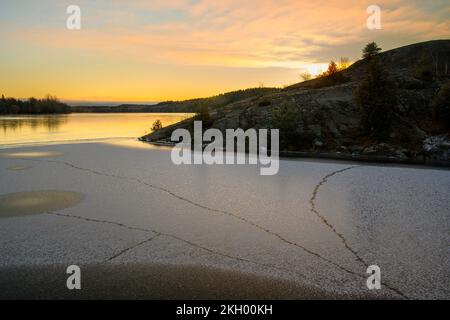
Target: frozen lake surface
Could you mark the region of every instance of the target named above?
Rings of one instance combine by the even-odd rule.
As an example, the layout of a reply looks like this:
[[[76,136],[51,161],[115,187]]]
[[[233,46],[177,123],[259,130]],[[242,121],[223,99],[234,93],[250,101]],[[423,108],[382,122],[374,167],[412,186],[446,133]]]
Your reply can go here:
[[[248,165],[188,165],[176,166],[171,163],[169,149],[154,147],[130,140],[11,148],[0,150],[0,195],[46,191],[64,191],[80,195],[81,200],[70,206],[33,214],[17,215],[0,212],[0,276],[0,286],[14,284],[15,279],[10,277],[15,268],[50,267],[65,273],[67,265],[110,267],[153,264],[214,268],[264,276],[341,296],[404,298],[450,298],[450,264],[449,258],[450,230],[450,170],[302,160],[281,160],[279,173],[274,176],[259,176],[259,167]],[[368,290],[366,285],[368,265],[377,265],[381,268],[382,290]],[[21,204],[19,194],[8,205]],[[99,277],[112,278],[111,274],[99,272]]]

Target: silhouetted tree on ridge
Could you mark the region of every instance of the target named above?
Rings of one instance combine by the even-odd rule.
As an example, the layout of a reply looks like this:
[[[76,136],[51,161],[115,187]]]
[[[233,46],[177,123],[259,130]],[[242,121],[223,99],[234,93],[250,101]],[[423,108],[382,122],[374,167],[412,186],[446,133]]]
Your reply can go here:
[[[366,45],[363,50],[363,58],[370,58],[377,55],[378,53],[382,51],[382,48],[378,47],[378,46],[375,42],[371,42]]]

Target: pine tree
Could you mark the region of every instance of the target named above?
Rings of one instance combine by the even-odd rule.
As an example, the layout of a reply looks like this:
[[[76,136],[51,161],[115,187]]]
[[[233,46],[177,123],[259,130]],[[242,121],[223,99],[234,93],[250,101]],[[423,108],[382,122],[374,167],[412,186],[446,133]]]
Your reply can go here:
[[[389,133],[392,121],[393,109],[397,103],[397,94],[395,84],[390,80],[387,72],[377,60],[373,60],[370,65],[367,75],[355,92],[354,99],[360,110],[360,123],[364,131],[371,136],[380,139],[384,139]]]
[[[363,50],[363,58],[370,58],[378,54],[378,53],[383,49],[379,47],[378,46],[375,42],[370,42],[372,43],[368,43]]]

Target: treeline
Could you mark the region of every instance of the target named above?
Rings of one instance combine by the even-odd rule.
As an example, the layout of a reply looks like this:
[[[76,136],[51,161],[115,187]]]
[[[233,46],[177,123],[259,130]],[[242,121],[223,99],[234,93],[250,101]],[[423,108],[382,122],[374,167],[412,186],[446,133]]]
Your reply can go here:
[[[182,101],[168,101],[162,102],[154,106],[154,108],[162,107],[170,110],[174,110],[178,112],[196,112],[200,109],[205,105],[211,110],[219,109],[229,104],[242,100],[255,97],[261,96],[275,92],[280,90],[276,88],[264,87],[262,86],[257,88],[251,88],[243,90],[234,91],[217,95],[212,97],[194,99]]]
[[[70,107],[66,104],[61,102],[54,96],[48,95],[42,99],[30,98],[27,100],[23,100],[12,98],[5,98],[3,94],[0,100],[0,114],[66,114],[71,112]]]

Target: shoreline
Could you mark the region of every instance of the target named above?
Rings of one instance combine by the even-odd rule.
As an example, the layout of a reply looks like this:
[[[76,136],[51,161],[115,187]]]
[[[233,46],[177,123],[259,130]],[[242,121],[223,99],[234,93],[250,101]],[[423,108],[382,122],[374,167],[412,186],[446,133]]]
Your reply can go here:
[[[279,154],[281,159],[299,159],[322,160],[349,161],[359,163],[367,163],[391,165],[404,165],[422,167],[438,168],[446,170],[450,170],[450,162],[436,160],[400,159],[393,157],[373,155],[356,155],[340,153],[326,152],[319,153],[300,151],[280,151]],[[149,141],[142,137],[137,140],[148,144],[157,146],[174,147],[176,144],[172,142],[162,140],[156,141]],[[224,148],[221,150],[225,151],[227,149]]]
[[[330,153],[319,153],[288,151],[283,151],[279,153],[281,159],[291,161],[303,160],[332,163],[359,163],[369,165],[373,165],[399,167],[409,167],[421,169],[450,170],[450,163],[435,161],[426,162],[414,160],[402,160],[380,156],[353,156],[348,154]],[[140,142],[145,145],[163,148],[170,148],[176,145],[175,143],[164,141],[148,141],[143,138],[121,137],[113,137],[111,138],[98,138],[75,140],[47,141],[30,143],[0,144],[0,150],[4,150],[20,148],[30,148],[50,146],[68,145],[77,144],[87,144],[104,143],[127,140],[135,142]]]

